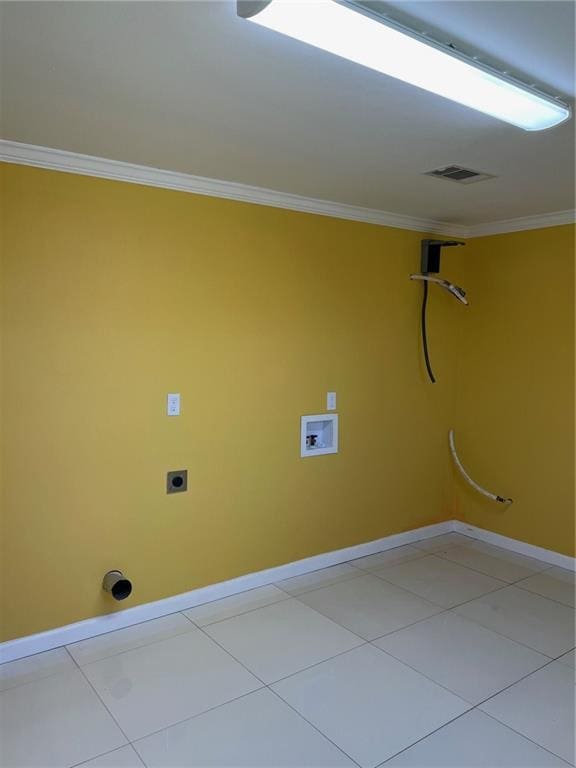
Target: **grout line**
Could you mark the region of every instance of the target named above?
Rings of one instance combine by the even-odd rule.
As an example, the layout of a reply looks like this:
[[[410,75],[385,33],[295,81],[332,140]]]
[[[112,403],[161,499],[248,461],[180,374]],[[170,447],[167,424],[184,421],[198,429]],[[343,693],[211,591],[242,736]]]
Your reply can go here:
[[[551,659],[541,666],[523,676],[513,683],[509,684],[499,691],[489,696],[485,699],[479,702],[475,707],[479,707],[504,692],[521,682],[535,673],[538,672],[554,663],[555,663],[555,659]]]
[[[525,734],[518,731],[489,713],[483,710],[479,710],[483,714],[489,717],[500,725],[508,729],[552,755],[563,761],[567,766],[573,766],[573,764],[568,762],[562,757],[548,748],[537,742]]]
[[[261,686],[267,687],[267,683],[235,656],[230,651],[214,638],[209,635],[203,628],[199,628],[206,638],[220,648],[224,652],[240,665],[251,675],[263,685]]]
[[[375,642],[391,635],[396,634],[422,623],[443,615],[450,612],[452,609],[442,609],[436,613],[417,620],[399,628],[385,633],[374,638],[373,638],[367,642],[371,643],[375,643]]]
[[[313,723],[306,718],[303,714],[282,697],[272,688],[268,686],[268,690],[278,698],[281,702],[287,706],[316,731],[326,740],[330,743],[346,757],[353,762],[353,763],[361,768],[361,764],[359,763],[347,753],[337,744],[331,739]]]
[[[241,666],[262,685],[255,689],[203,711],[189,717],[183,719],[138,738],[129,743],[133,745],[153,735],[169,729],[188,721],[198,718],[207,713],[262,690],[269,690],[277,696],[288,706],[292,709],[295,709],[281,698],[271,687],[273,685],[306,670],[363,646],[369,644],[364,641],[359,645],[328,658],[290,674],[269,684],[265,682],[248,667],[228,650],[200,628],[198,628],[208,639],[213,642],[223,651]],[[326,739],[332,743],[330,739],[311,723],[309,724],[314,728]],[[297,710],[293,710],[304,720],[308,722]],[[348,757],[338,746],[334,744],[340,751]]]
[[[563,606],[574,611],[575,607],[561,601],[531,590],[523,586],[520,582],[515,582],[514,586],[530,594],[550,601]]]
[[[513,642],[526,649],[539,654],[545,657],[551,661],[554,661],[555,659],[542,651],[521,641],[504,634],[490,627],[486,626],[478,621],[469,617],[456,612],[457,615],[499,636]]]
[[[298,670],[267,684],[268,688],[293,677],[301,673],[312,669],[326,662],[331,661],[339,657],[352,652],[369,644],[369,641],[359,638],[363,641],[355,646],[344,651],[342,651],[332,656],[314,663],[302,669]]]
[[[576,650],[576,646],[558,656],[553,658],[554,661],[559,661],[566,656]],[[574,670],[576,674],[576,669],[570,665],[566,665],[570,668],[574,669]]]
[[[175,632],[169,635],[124,649],[110,653],[97,659],[94,659],[85,663],[76,662],[76,661],[66,645],[61,647],[66,649],[77,665],[81,668],[90,666],[97,663],[105,661],[108,659],[123,655],[127,653],[151,646],[174,638],[189,633],[191,630],[187,628],[179,632]],[[192,629],[197,629],[196,625],[192,622]],[[166,616],[172,616],[177,614],[169,614]],[[122,629],[114,631],[123,631]],[[155,621],[154,619],[149,621]]]
[[[349,632],[356,635],[367,643],[371,643],[388,635],[393,634],[407,628],[441,614],[449,612],[452,608],[445,608],[437,604],[423,598],[403,588],[389,582],[385,583],[407,593],[411,597],[416,597],[423,602],[427,602],[430,606],[439,610],[429,616],[426,616],[413,622],[370,639],[365,638],[345,625],[328,615],[323,613],[317,608],[310,606],[302,600],[299,600],[302,604]],[[376,575],[370,574],[366,573],[366,575]],[[327,585],[331,587],[336,585]]]
[[[9,685],[1,690],[0,691],[0,697],[9,691],[46,680],[55,676],[69,673],[76,670],[68,668],[52,671],[46,674],[43,674],[33,679],[20,682],[13,685]],[[62,650],[67,651],[66,646],[61,646],[61,647],[47,651],[40,652],[29,657],[22,657],[22,659],[16,659],[11,662],[5,662],[5,664],[10,664],[40,655],[44,653],[49,653],[55,650]]]
[[[511,585],[501,580],[486,576],[486,574],[481,574],[487,578],[491,578],[496,581],[500,582],[501,585],[469,599],[448,607],[439,604],[428,597],[424,597],[405,586],[401,586],[395,582],[392,582],[380,573],[374,573],[374,575],[386,582],[413,595],[427,602],[447,610],[451,610],[452,609],[481,598],[488,594],[491,594],[506,588]],[[470,570],[465,566],[458,566],[467,570]],[[387,567],[380,569],[380,572],[384,571]],[[405,565],[402,563],[398,565]],[[408,563],[413,561],[408,561]]]
[[[391,631],[370,640],[366,640],[367,643],[371,643],[379,639],[403,630],[434,617],[453,611],[457,608],[480,599],[496,592],[504,590],[513,585],[503,583],[503,586],[484,594],[462,602],[448,608],[444,607],[407,589],[387,580],[375,573],[370,574],[382,579],[386,583],[400,590],[407,592],[410,596],[419,598],[419,599],[429,603],[434,607],[441,608],[438,612],[430,616],[425,617],[400,628]],[[515,643],[527,649],[537,653],[551,660],[555,660],[553,658],[539,650],[520,641],[503,634],[489,627],[487,627],[475,620],[455,612],[456,615],[476,625],[505,639]],[[316,608],[311,609],[332,621],[348,631],[353,632],[349,628],[332,618],[324,614]],[[572,651],[572,648],[560,655],[562,656]],[[306,605],[304,601],[299,601]],[[335,585],[326,585],[330,587]]]
[[[277,600],[245,610],[242,610],[229,616],[208,622],[202,625],[198,624],[195,620],[188,616],[185,612],[192,609],[185,609],[179,613],[181,613],[195,626],[199,629],[221,623],[230,619],[255,612],[256,611],[285,601],[294,597],[283,591],[283,595],[278,598]],[[224,601],[230,598],[222,598]],[[214,603],[220,602],[217,599]],[[236,597],[234,595],[229,597]]]
[[[496,635],[501,638],[507,640],[542,656],[551,661],[554,661],[571,652],[572,648],[556,658],[552,657],[541,651],[525,644],[520,641],[503,634],[492,628],[484,625],[474,619],[454,611],[454,615],[489,632]],[[399,633],[406,629],[415,625],[432,619],[444,614],[453,612],[453,608],[445,609],[444,610],[406,626],[399,629],[376,638],[371,643],[393,634]],[[460,607],[468,603],[463,603],[455,607]],[[475,602],[473,600],[468,602]]]
[[[265,686],[269,687],[300,673],[313,668],[325,662],[338,657],[367,644],[367,641],[349,630],[346,630],[351,634],[355,635],[360,641],[358,644],[352,647],[302,668],[280,678],[274,680],[268,683],[263,680],[254,672],[235,656],[225,647],[207,633],[204,633],[207,637],[229,655]],[[334,622],[340,628],[347,629]]]
[[[260,687],[242,694],[233,698],[215,705],[207,709],[190,716],[189,716],[139,737],[130,742],[130,745],[133,746],[139,757],[141,757],[137,749],[136,745],[150,737],[166,731],[189,721],[195,720],[203,715],[240,700],[253,694],[266,689],[266,684]]]
[[[123,745],[99,754],[82,761],[82,762],[73,764],[70,768],[79,768],[87,763],[113,753],[119,750],[127,748],[131,749],[136,756],[140,764],[146,768],[145,764],[133,746],[131,742],[127,744]]]
[[[84,678],[114,722],[126,740],[127,744],[132,743],[123,729],[118,722],[116,718],[110,710],[94,686],[88,678],[84,672],[84,671],[72,656],[73,655],[69,654],[72,660]],[[65,650],[69,653],[68,649]]]
[[[396,753],[387,758],[382,762],[376,765],[375,768],[381,768],[384,766],[396,757],[410,749],[414,746],[424,741],[439,731],[463,717],[471,713],[475,709],[472,707],[465,711],[433,730],[429,733],[416,740],[412,744],[408,745]]]
[[[462,694],[446,686],[419,669],[413,666],[403,659],[396,656],[390,651],[381,648],[376,645],[374,647],[386,653],[398,661],[402,663],[459,698],[468,703],[474,708],[479,707],[487,701],[512,687],[526,678],[554,662],[555,660],[545,657],[546,661],[539,666],[526,673],[526,674],[487,697],[477,702],[470,701]]]
[[[358,578],[368,572],[355,566],[351,566],[356,571],[346,576],[341,577],[334,581],[323,584],[314,585],[313,587],[303,589],[294,594],[294,593],[285,592],[290,597],[297,598],[301,595],[324,588],[334,586],[343,582]],[[351,565],[351,561],[350,562],[342,563],[342,565]],[[278,583],[274,585],[283,590],[283,588],[278,586],[280,584]],[[301,577],[292,577],[296,579]],[[328,566],[329,568],[334,566]]]
[[[458,613],[455,609],[484,598],[488,595],[504,590],[513,585],[507,583],[503,586],[479,596],[447,608],[436,603],[427,598],[423,598],[415,593],[407,589],[385,579],[374,573],[372,575],[376,576],[392,586],[404,591],[411,595],[431,604],[433,606],[442,609],[431,616],[425,617],[405,626],[379,636],[367,642],[372,642],[410,627],[439,615],[454,611],[456,615],[493,633],[505,639],[515,643],[527,649],[537,653],[551,660],[557,660],[550,656],[542,651],[526,644],[519,640],[510,637],[490,627],[485,626],[476,620]],[[571,648],[556,658],[559,658],[571,652],[574,648]],[[349,631],[352,631],[342,623],[338,625],[341,626]],[[331,620],[338,624],[334,619]],[[317,609],[313,609],[320,613]]]
[[[371,642],[372,647],[390,657],[413,671],[457,698],[469,706],[468,710],[475,707],[475,704],[467,699],[461,694],[451,689],[410,664],[404,660],[395,656],[390,652],[383,649]]]
[[[381,768],[399,755],[409,750],[416,745],[424,741],[461,718],[477,710],[476,706],[459,715],[438,728],[404,748],[376,766],[376,768]],[[571,764],[567,762],[561,757],[527,736],[515,730],[506,724],[500,721],[496,718],[481,710],[478,710],[480,713],[489,717],[503,727],[518,735],[551,755],[558,758],[569,767]]]
[[[487,573],[471,566],[451,559],[446,554],[442,554],[443,550],[434,553],[431,553],[443,560],[468,569],[474,572],[484,576],[506,582],[510,585],[515,584],[518,582],[545,572],[550,568],[545,568],[541,570],[534,571],[527,576],[525,576],[509,581],[503,578],[492,575],[494,574]],[[483,554],[489,557],[494,557],[494,559],[501,559],[506,562],[504,559],[490,554],[479,550],[474,550],[481,554]],[[509,565],[517,565],[514,563],[510,562]],[[518,566],[522,568],[526,566]]]

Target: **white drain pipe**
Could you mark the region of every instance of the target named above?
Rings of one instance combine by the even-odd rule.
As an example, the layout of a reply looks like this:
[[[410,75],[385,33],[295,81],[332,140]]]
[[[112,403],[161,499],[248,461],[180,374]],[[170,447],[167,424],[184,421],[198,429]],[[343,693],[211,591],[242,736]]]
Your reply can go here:
[[[457,454],[454,439],[454,431],[452,428],[449,432],[449,440],[450,450],[455,463],[465,480],[478,492],[494,501],[508,505],[512,504],[513,500],[510,498],[505,498],[496,494],[489,492],[474,481],[465,470]]]

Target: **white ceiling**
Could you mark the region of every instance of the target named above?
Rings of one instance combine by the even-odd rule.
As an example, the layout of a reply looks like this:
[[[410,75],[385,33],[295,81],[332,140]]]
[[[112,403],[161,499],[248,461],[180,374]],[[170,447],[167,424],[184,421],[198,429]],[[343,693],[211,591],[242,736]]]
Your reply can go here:
[[[2,66],[1,113],[3,138],[56,148],[419,217],[468,224],[546,213],[574,208],[574,121],[544,132],[528,133],[238,19],[231,0],[200,2],[1,2]],[[561,0],[448,0],[409,0],[384,4],[405,20],[431,31],[444,30],[444,37],[466,51],[482,52],[561,96],[574,98],[574,3]],[[498,178],[465,187],[420,175],[424,172],[452,162],[493,174]]]

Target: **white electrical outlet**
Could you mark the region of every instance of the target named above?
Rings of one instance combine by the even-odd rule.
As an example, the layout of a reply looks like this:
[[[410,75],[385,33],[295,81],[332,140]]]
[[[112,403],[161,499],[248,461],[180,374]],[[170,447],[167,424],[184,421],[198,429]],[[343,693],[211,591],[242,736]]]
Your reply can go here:
[[[180,416],[180,393],[171,393],[167,395],[167,416]]]
[[[336,392],[328,392],[327,394],[326,407],[327,410],[335,410],[337,406],[337,403]]]

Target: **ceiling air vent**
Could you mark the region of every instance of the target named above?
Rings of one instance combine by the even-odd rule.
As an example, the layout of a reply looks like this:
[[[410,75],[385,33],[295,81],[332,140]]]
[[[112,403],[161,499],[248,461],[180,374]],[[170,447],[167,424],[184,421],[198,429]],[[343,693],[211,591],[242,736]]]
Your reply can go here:
[[[424,173],[424,175],[445,179],[457,182],[461,184],[470,184],[485,180],[490,178],[494,178],[494,175],[465,168],[455,165],[451,165],[446,167],[434,170]]]

